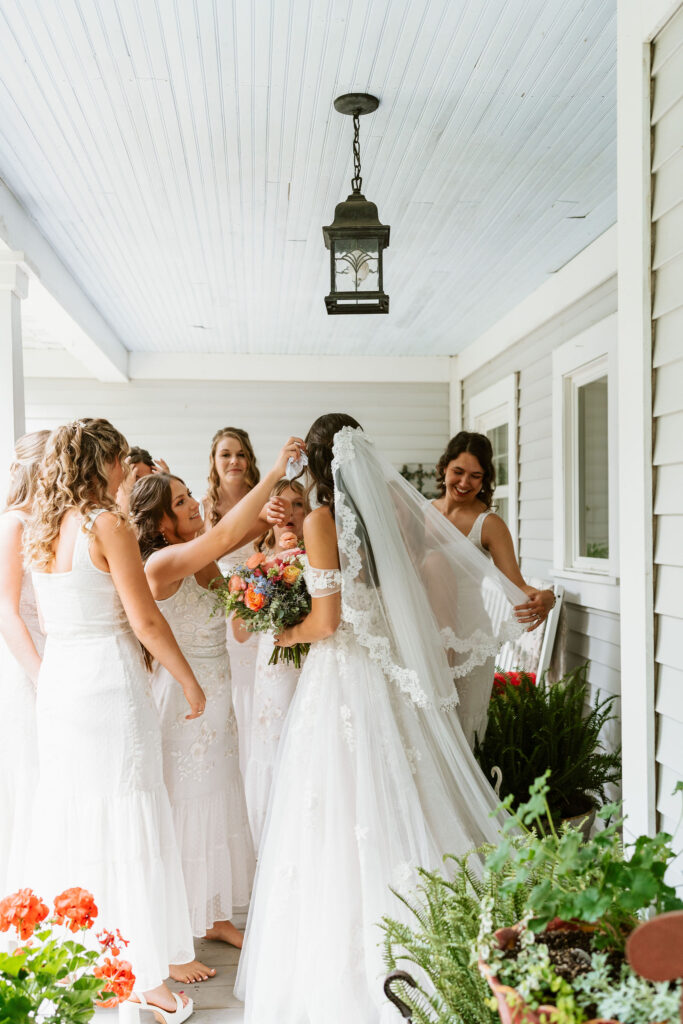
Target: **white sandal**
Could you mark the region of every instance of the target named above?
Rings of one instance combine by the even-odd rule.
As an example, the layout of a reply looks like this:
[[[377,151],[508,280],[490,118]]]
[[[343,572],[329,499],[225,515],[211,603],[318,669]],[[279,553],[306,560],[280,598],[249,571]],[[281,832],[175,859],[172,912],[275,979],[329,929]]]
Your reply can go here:
[[[143,993],[135,993],[140,1002],[127,1001],[119,1005],[119,1024],[136,1024],[140,1021],[139,1010],[146,1010],[153,1013],[159,1024],[181,1024],[189,1018],[193,1012],[193,1002],[190,997],[185,1006],[177,993],[172,993],[176,1002],[176,1011],[170,1011],[148,1003]]]

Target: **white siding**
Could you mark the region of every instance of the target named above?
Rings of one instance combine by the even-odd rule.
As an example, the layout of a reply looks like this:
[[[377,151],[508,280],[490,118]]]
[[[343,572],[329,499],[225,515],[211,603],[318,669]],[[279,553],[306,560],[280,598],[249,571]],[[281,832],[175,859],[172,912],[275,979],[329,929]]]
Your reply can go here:
[[[165,381],[134,381],[128,384],[107,384],[88,379],[58,379],[30,378],[26,380],[26,406],[27,430],[50,427],[81,416],[96,415],[110,419],[126,436],[130,444],[143,446],[167,461],[174,472],[185,479],[198,495],[204,493],[211,437],[217,429],[230,424],[248,430],[261,466],[267,466],[289,434],[304,435],[315,418],[325,412],[346,412],[356,417],[380,448],[399,468],[405,462],[436,462],[448,438],[449,410],[448,384],[295,383],[208,381],[175,382]]]
[[[675,783],[683,777],[683,307],[683,6],[655,39],[652,56],[653,78],[653,261],[654,405],[655,529],[656,728],[657,794],[658,825],[673,832],[680,817],[680,795],[671,797]],[[683,870],[679,860],[673,870],[677,883],[683,882]]]
[[[519,536],[520,566],[525,577],[550,579],[553,561],[552,380],[552,353],[554,349],[612,313],[616,311],[616,279],[612,278],[472,374],[463,381],[463,423],[470,423],[469,404],[471,397],[513,371],[519,374],[518,408]],[[620,694],[620,651],[618,614],[582,606],[570,582],[563,580],[566,591],[566,628],[561,630],[556,643],[565,643],[567,668],[590,659],[589,679],[592,693]],[[614,745],[619,742],[619,728],[616,724],[608,738]]]

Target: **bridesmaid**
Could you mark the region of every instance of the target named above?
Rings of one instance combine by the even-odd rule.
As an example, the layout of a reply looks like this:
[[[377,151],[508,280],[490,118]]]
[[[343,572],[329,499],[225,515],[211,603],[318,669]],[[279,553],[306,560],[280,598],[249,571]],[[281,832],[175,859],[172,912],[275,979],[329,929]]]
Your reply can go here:
[[[553,590],[539,590],[526,584],[520,571],[509,530],[503,519],[493,511],[495,483],[495,472],[491,442],[484,434],[462,431],[450,440],[436,466],[436,477],[442,496],[433,502],[434,506],[480,550],[490,558],[501,572],[528,596],[528,602],[515,608],[518,620],[534,630],[544,621],[555,603]],[[493,683],[496,660],[492,658],[457,682],[460,701],[458,712],[468,741],[473,747],[475,732],[483,740],[488,716],[488,704]]]
[[[209,583],[220,574],[215,559],[264,525],[257,518],[290,455],[296,456],[296,441],[292,439],[281,453],[273,470],[207,532],[203,534],[200,508],[181,479],[164,473],[139,480],[131,494],[131,517],[135,525],[152,594],[176,636],[207,696],[207,712],[201,722],[185,722],[173,678],[163,664],[154,669],[153,688],[161,720],[164,755],[164,774],[170,796],[181,855],[194,935],[223,941],[242,947],[242,935],[230,921],[234,907],[248,906],[255,864],[237,752],[237,732],[231,697],[230,668],[226,647],[226,619],[215,611],[215,601]],[[173,977],[187,983],[205,979],[213,972],[196,960]]]
[[[226,427],[217,431],[212,439],[207,492],[202,501],[205,530],[211,530],[220,519],[258,484],[260,476],[254,451],[248,433],[240,428]],[[227,642],[231,669],[233,702],[238,731],[240,768],[244,778],[249,751],[248,745],[252,718],[253,686],[257,651],[257,638],[251,634],[243,645],[236,641],[231,630],[227,631]],[[254,538],[243,537],[243,543],[228,553],[226,549],[217,560],[221,573],[228,577],[236,565],[245,561],[254,551],[250,542]]]
[[[271,666],[269,661],[274,649],[273,633],[259,634],[254,687],[251,733],[248,741],[249,753],[245,775],[245,788],[248,813],[255,849],[258,854],[268,803],[280,737],[301,670],[283,661]],[[280,497],[286,503],[286,517],[282,525],[275,525],[255,543],[256,550],[276,555],[293,546],[303,537],[303,522],[310,509],[303,486],[297,480],[289,481],[283,478],[273,490],[270,497]],[[233,618],[232,622],[234,637],[241,642],[253,635],[246,630],[241,620]]]
[[[26,523],[31,515],[39,468],[49,431],[43,430],[25,435],[16,442],[14,459],[10,468],[10,488],[5,509],[0,516],[0,688],[0,720],[3,724],[3,741],[0,745],[0,891],[4,895],[15,890],[20,882],[17,876],[27,854],[32,800],[37,782],[37,744],[35,724],[35,691],[45,639],[40,629],[31,577],[23,569],[23,534]]]
[[[130,943],[126,951],[136,977],[136,1000],[168,1024],[179,1024],[192,1013],[192,1000],[172,994],[164,983],[170,964],[190,961],[194,951],[186,896],[169,801],[163,780],[160,730],[141,644],[168,669],[184,693],[186,718],[198,718],[205,709],[205,696],[149,591],[134,533],[114,501],[124,475],[128,446],[124,437],[105,419],[83,419],[55,429],[48,439],[33,504],[34,514],[26,529],[26,553],[47,638],[38,681],[37,724],[40,775],[34,806],[31,849],[26,870],[27,883],[45,896],[77,884],[93,893],[103,923],[118,927]]]

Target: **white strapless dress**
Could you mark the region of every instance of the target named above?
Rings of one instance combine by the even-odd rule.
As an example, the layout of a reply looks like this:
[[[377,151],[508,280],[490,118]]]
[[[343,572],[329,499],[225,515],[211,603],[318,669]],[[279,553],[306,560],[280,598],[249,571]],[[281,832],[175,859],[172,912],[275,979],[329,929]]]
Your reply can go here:
[[[0,888],[2,897],[19,887],[22,869],[26,861],[30,831],[32,805],[38,778],[38,760],[35,716],[36,688],[0,636],[0,718],[3,730],[3,738],[0,746]],[[20,615],[28,629],[38,654],[42,656],[45,640],[40,628],[34,592],[30,574],[23,573],[20,600]],[[17,511],[7,511],[6,515],[14,516],[25,525],[25,517]]]
[[[385,914],[410,923],[410,915],[389,888],[407,892],[418,883],[417,867],[439,868],[445,851],[459,856],[493,836],[495,828],[484,812],[480,818],[476,796],[482,784],[481,772],[461,736],[459,725],[441,710],[417,707],[383,672],[344,621],[331,637],[313,644],[304,663],[281,738],[235,991],[245,1002],[245,1024],[375,1024],[396,1019],[396,1010],[383,996],[384,969],[379,923]],[[341,590],[341,571],[306,568],[306,583],[312,596],[325,596]],[[460,750],[465,760],[460,769],[454,756]]]
[[[49,901],[66,887],[79,886],[93,892],[99,911],[97,927],[118,928],[131,943],[124,952],[136,975],[136,990],[156,988],[168,975],[168,964],[192,961],[194,950],[182,871],[169,800],[163,780],[160,727],[143,658],[110,575],[96,568],[90,558],[88,533],[79,530],[69,573],[33,573],[33,582],[48,637],[38,683],[37,720],[40,777],[35,799],[31,849],[24,881]],[[91,515],[88,530],[98,513]]]
[[[232,683],[232,697],[239,738],[239,759],[240,769],[244,778],[249,754],[249,740],[251,732],[253,701],[253,688],[258,646],[258,635],[254,634],[242,644],[234,638],[230,621],[226,633]],[[223,576],[229,576],[237,565],[245,562],[254,552],[253,543],[249,543],[218,560],[218,564]]]
[[[183,866],[193,934],[201,937],[217,921],[232,919],[234,908],[246,909],[251,893],[255,863],[238,756],[238,735],[231,694],[230,669],[226,647],[226,619],[220,612],[212,616],[215,598],[190,575],[170,598],[157,602],[206,695],[206,712],[198,719],[187,721],[187,703],[177,682],[162,665],[156,664],[152,685],[161,720],[165,781],[168,788]]]

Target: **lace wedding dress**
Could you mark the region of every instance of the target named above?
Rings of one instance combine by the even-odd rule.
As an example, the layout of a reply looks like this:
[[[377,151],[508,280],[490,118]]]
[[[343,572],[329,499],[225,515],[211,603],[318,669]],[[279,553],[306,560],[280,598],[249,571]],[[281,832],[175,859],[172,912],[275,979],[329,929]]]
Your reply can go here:
[[[385,913],[406,920],[407,912],[388,887],[407,892],[417,883],[417,867],[441,868],[443,853],[460,854],[497,836],[496,798],[475,761],[454,712],[458,699],[453,680],[481,664],[516,626],[471,617],[471,589],[500,588],[514,600],[518,593],[459,532],[404,482],[361,432],[346,427],[334,437],[335,510],[341,570],[306,569],[306,583],[314,600],[342,592],[342,621],[333,636],[313,644],[306,659],[282,735],[235,993],[245,1000],[245,1024],[376,1024],[385,1013],[395,1021],[395,1009],[384,1000],[380,921]],[[458,567],[460,591],[454,605],[446,609],[450,630],[442,635],[420,575],[426,554],[441,558],[445,573]],[[458,665],[450,669],[444,646],[458,652]],[[429,546],[425,544],[425,522],[430,521]]]
[[[90,557],[88,532],[99,512],[94,512],[76,538],[71,571],[56,573],[34,572],[32,578],[47,635],[37,694],[37,721],[40,776],[35,799],[31,849],[24,880],[48,902],[65,888],[76,886],[92,891],[99,910],[97,927],[118,928],[129,943],[124,955],[132,964],[138,991],[157,987],[168,975],[168,964],[189,962],[194,954],[186,896],[170,805],[163,779],[160,727],[140,646],[130,626],[110,574],[96,568]]]
[[[258,854],[271,789],[273,774],[281,736],[291,701],[295,691],[301,671],[293,665],[281,662],[271,665],[269,661],[274,649],[272,633],[259,635],[254,684],[249,754],[245,775],[245,789],[250,824],[255,848]]]
[[[0,744],[0,886],[3,895],[15,891],[18,887],[28,848],[33,798],[38,777],[38,766],[35,712],[36,688],[0,636],[0,718],[3,728],[3,738]],[[30,574],[25,572],[22,577],[20,600],[20,615],[28,629],[38,654],[42,656],[45,640],[40,628],[34,592]],[[4,515],[17,517],[25,526],[25,516],[11,509]]]
[[[254,634],[241,644],[235,638],[229,621],[226,632],[232,682],[232,696],[239,740],[239,759],[240,769],[244,778],[248,759],[252,720],[253,689],[258,643],[258,635]],[[245,562],[254,552],[253,543],[248,543],[217,560],[222,576],[229,577],[236,566]]]
[[[187,704],[178,683],[160,663],[155,666],[152,685],[161,720],[165,782],[168,789],[183,866],[193,934],[202,937],[215,921],[231,920],[234,907],[244,908],[248,905],[254,873],[254,855],[239,764],[237,726],[232,704],[229,661],[226,646],[226,619],[220,612],[212,616],[215,598],[191,576],[186,578],[173,596],[158,603],[207,698],[205,715],[190,721],[186,720]]]

